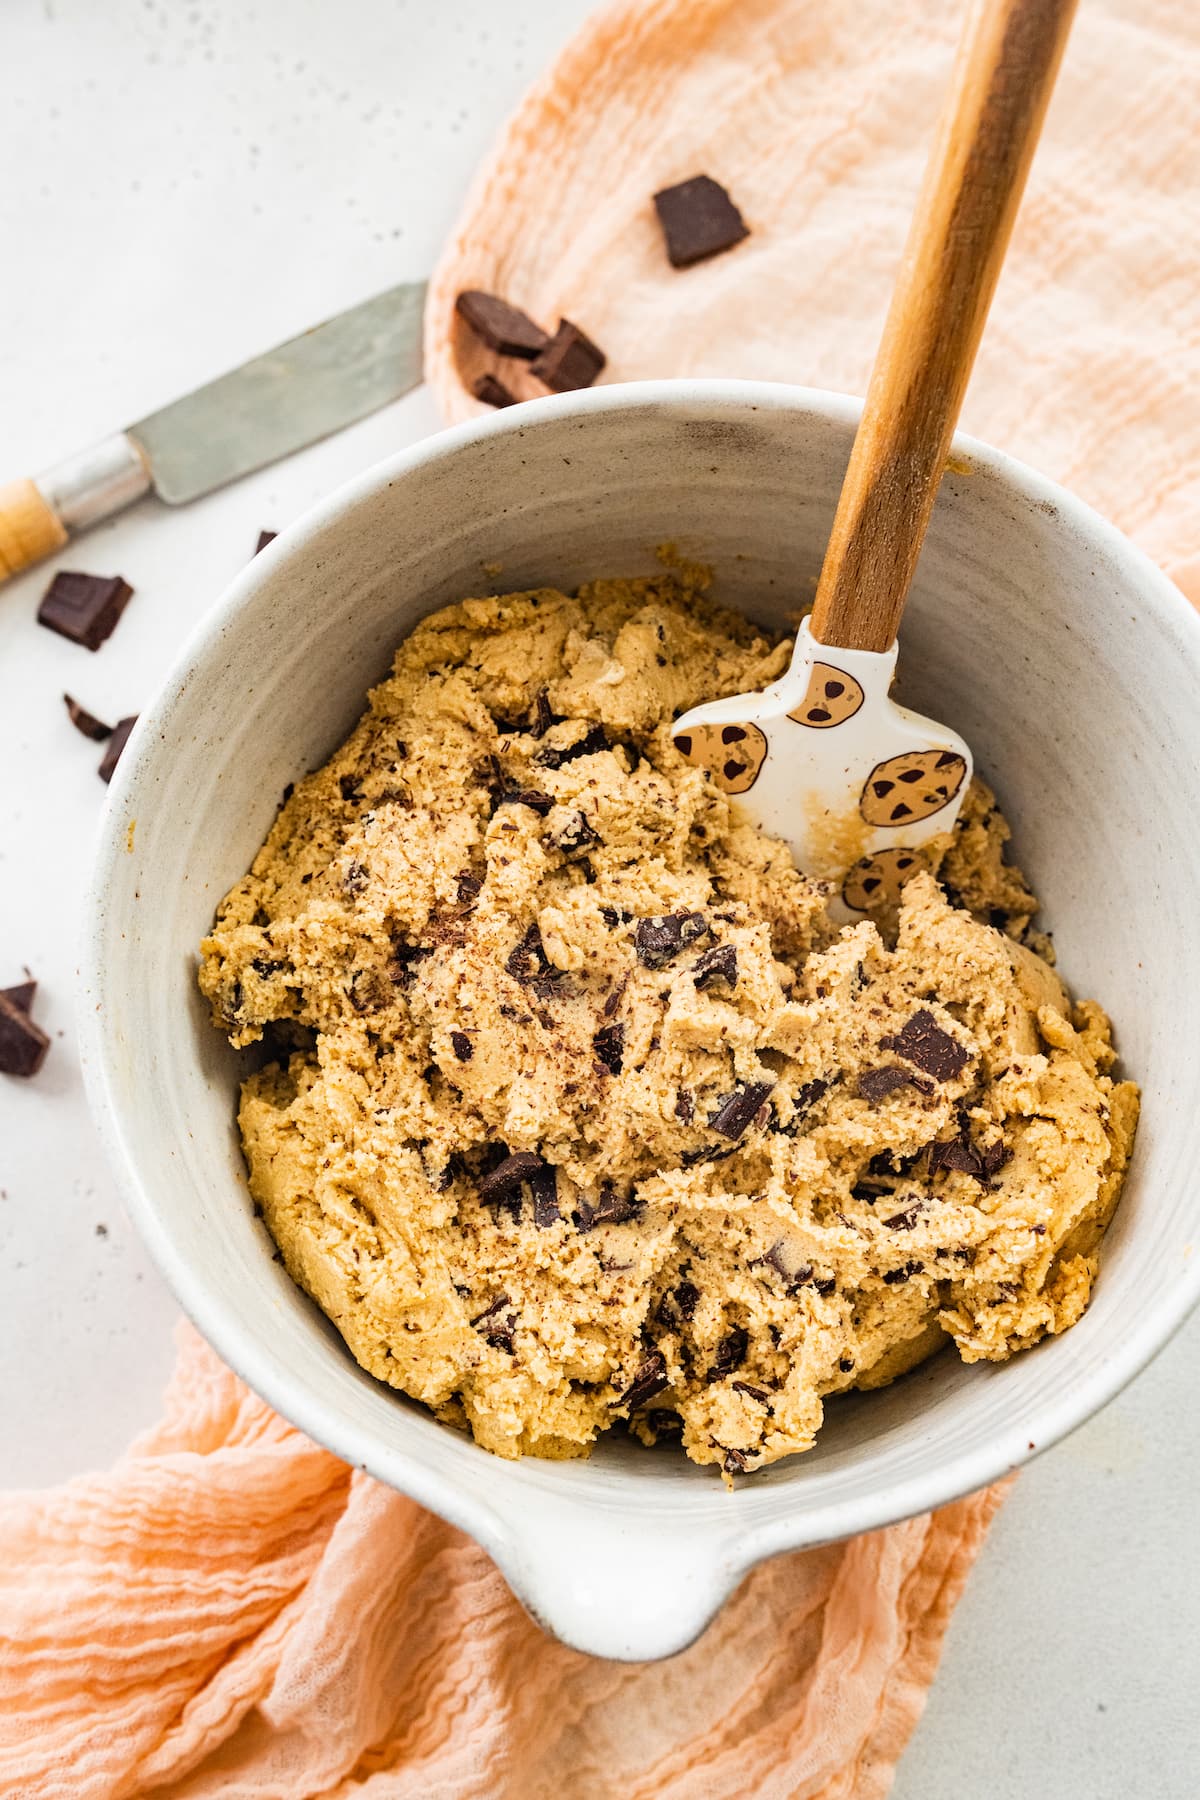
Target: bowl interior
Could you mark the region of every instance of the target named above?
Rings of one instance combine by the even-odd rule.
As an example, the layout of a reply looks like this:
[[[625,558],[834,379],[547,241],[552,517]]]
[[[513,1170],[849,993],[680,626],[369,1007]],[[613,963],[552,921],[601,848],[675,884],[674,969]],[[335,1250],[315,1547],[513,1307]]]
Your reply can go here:
[[[539,1575],[540,1553],[519,1525],[576,1510],[585,1531],[643,1533],[645,1520],[688,1524],[727,1584],[757,1555],[881,1524],[992,1479],[1087,1416],[1160,1345],[1196,1294],[1197,1197],[1195,895],[1200,889],[1200,631],[1176,591],[1086,509],[997,455],[965,442],[943,486],[903,630],[903,697],[963,731],[1006,806],[1074,993],[1099,996],[1114,1017],[1124,1065],[1144,1085],[1145,1107],[1135,1161],[1091,1308],[1072,1333],[1002,1366],[966,1367],[947,1354],[886,1391],[836,1403],[816,1449],[745,1482],[734,1495],[677,1456],[606,1442],[587,1464],[500,1463],[360,1372],[332,1328],[283,1274],[251,1209],[233,1117],[238,1061],[210,1027],[195,987],[196,948],[223,893],[254,857],[287,783],[320,763],[350,728],[397,642],[426,610],[473,593],[652,570],[662,542],[715,567],[719,597],[776,626],[811,595],[852,434],[854,403],[780,387],[680,382],[523,406],[520,416],[447,434],[355,484],[256,558],[194,642],[125,756],[106,817],[87,956],[90,1079],[139,1221],[187,1309],[229,1362],[304,1429],[485,1539],[520,1588],[566,1637],[612,1654],[652,1654],[685,1641],[701,1617],[603,1638]]]

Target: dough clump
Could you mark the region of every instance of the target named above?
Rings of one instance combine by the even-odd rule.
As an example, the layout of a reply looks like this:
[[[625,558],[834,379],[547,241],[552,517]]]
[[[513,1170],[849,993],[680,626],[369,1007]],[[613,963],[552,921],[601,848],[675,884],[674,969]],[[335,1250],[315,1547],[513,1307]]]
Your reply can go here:
[[[1113,1078],[1109,1022],[1095,1003],[1072,1004],[1029,925],[1037,901],[1002,853],[1009,829],[978,781],[934,869],[909,881],[891,918],[838,929],[827,918],[827,885],[808,878],[670,743],[671,720],[700,700],[768,685],[791,652],[711,603],[691,576],[664,575],[472,600],[431,615],[409,636],[350,739],[287,798],[251,871],[221,903],[199,976],[216,1022],[237,1047],[264,1041],[269,1062],[243,1083],[239,1119],[253,1194],[291,1275],[327,1313],[362,1366],[501,1455],[577,1456],[620,1420],[647,1444],[667,1436],[730,1477],[812,1446],[828,1395],[884,1384],[951,1340],[964,1360],[1002,1360],[1073,1324],[1084,1310],[1136,1127],[1137,1089]]]

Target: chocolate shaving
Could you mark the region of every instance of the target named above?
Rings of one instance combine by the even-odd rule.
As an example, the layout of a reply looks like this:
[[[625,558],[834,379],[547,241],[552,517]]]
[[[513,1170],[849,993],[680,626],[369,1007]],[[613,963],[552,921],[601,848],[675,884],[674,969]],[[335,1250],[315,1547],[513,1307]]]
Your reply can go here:
[[[625,1030],[623,1024],[617,1023],[603,1027],[593,1036],[593,1050],[600,1062],[612,1075],[620,1075],[622,1071]]]
[[[119,760],[137,721],[137,715],[131,715],[119,720],[108,740],[104,755],[98,769],[99,776],[106,784],[110,782]]]
[[[516,1317],[512,1312],[505,1319],[500,1316],[511,1303],[506,1295],[501,1293],[486,1311],[471,1322],[474,1328],[478,1330],[491,1345],[509,1353],[513,1352]]]
[[[496,803],[496,809],[508,805],[524,805],[542,817],[547,816],[555,803],[552,796],[539,790],[513,790],[502,791]]]
[[[631,1411],[638,1409],[669,1385],[665,1359],[661,1351],[654,1350],[644,1359],[629,1386],[613,1405]]]
[[[546,1166],[543,1159],[535,1153],[526,1150],[506,1154],[496,1167],[480,1181],[478,1191],[480,1200],[487,1204],[509,1200],[523,1184],[530,1182]]]
[[[570,321],[562,318],[554,336],[531,364],[531,373],[554,392],[565,392],[585,388],[591,385],[604,368],[607,360],[604,352]]]
[[[557,1172],[553,1166],[546,1164],[529,1179],[533,1202],[533,1221],[536,1229],[548,1229],[558,1222],[561,1216],[557,1196]]]
[[[922,1008],[912,1015],[899,1033],[881,1038],[881,1047],[899,1054],[938,1081],[950,1080],[957,1076],[969,1059],[969,1052],[953,1037],[939,1026],[929,1009]]]
[[[485,372],[474,380],[471,390],[474,396],[483,403],[499,409],[518,403],[517,398],[506,385],[491,372]]]
[[[750,235],[741,213],[721,184],[706,175],[698,175],[654,194],[653,200],[666,243],[668,257],[673,267],[684,268],[730,249]]]
[[[769,1404],[769,1396],[766,1391],[752,1384],[739,1380],[734,1380],[731,1384],[731,1388],[735,1391],[742,1393],[763,1404]]]
[[[709,1121],[709,1128],[732,1140],[740,1139],[754,1119],[760,1108],[773,1090],[774,1082],[761,1082],[746,1085],[725,1098],[718,1110]]]
[[[611,1018],[619,1006],[629,981],[629,974],[627,971],[606,998],[602,1011],[603,1015],[606,1019]]]
[[[64,700],[71,723],[86,737],[97,742],[103,742],[112,735],[113,727],[106,724],[88,711],[68,693],[63,695]]]
[[[27,1009],[15,1003],[8,995],[20,989],[0,993],[0,1073],[23,1078],[33,1077],[40,1069],[50,1046],[50,1039],[33,1021]]]
[[[132,587],[119,576],[101,577],[80,572],[58,571],[38,607],[37,622],[91,651],[97,650],[113,632],[133,592]]]
[[[466,1062],[472,1059],[475,1050],[468,1035],[460,1030],[453,1030],[450,1034],[450,1041],[456,1058],[461,1062]]]
[[[723,1378],[744,1362],[749,1346],[749,1333],[744,1327],[734,1327],[721,1341],[717,1349],[714,1362],[706,1372],[705,1380],[710,1383]]]
[[[737,949],[731,945],[717,945],[703,953],[693,965],[693,976],[695,988],[699,991],[704,991],[718,981],[724,981],[731,989],[736,987],[738,976]]]
[[[610,1184],[604,1183],[594,1204],[581,1197],[575,1223],[580,1233],[587,1233],[600,1226],[625,1222],[636,1217],[640,1209],[632,1194],[622,1195]]]
[[[535,754],[533,760],[538,766],[553,770],[557,770],[573,760],[609,749],[612,745],[602,725],[597,724],[588,728],[583,737],[566,747],[547,746]]]
[[[637,924],[634,940],[635,953],[639,962],[645,967],[654,970],[664,968],[687,946],[705,934],[709,928],[703,915],[697,912],[681,913],[641,919]]]
[[[465,290],[458,295],[455,304],[456,311],[474,335],[488,348],[498,354],[528,360],[534,359],[549,342],[548,334],[525,313],[499,297],[480,290]]]

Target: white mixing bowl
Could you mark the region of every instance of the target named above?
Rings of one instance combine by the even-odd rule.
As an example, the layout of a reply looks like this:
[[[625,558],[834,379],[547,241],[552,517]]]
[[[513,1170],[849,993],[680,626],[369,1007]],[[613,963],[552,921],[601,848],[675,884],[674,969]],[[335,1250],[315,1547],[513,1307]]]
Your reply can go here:
[[[1160,1348],[1200,1294],[1197,924],[1200,883],[1200,622],[1170,582],[1082,503],[997,452],[960,439],[940,496],[903,629],[904,697],[964,732],[1005,804],[1076,994],[1099,996],[1113,1014],[1125,1068],[1143,1084],[1145,1104],[1136,1155],[1089,1312],[1070,1333],[1004,1365],[966,1367],[947,1353],[885,1391],[834,1402],[817,1448],[725,1489],[712,1472],[614,1438],[584,1462],[500,1461],[359,1370],[331,1325],[285,1275],[252,1208],[233,1117],[239,1061],[212,1028],[195,986],[196,948],[228,886],[249,866],[287,784],[322,762],[349,730],[398,642],[427,610],[472,594],[651,571],[663,541],[715,567],[721,597],[776,627],[811,593],[859,409],[850,399],[780,385],[687,381],[605,388],[525,405],[433,438],[351,482],[252,561],[209,615],[136,730],[111,789],[90,903],[81,1016],[90,1092],[135,1220],[184,1307],[225,1360],[272,1405],[323,1444],[462,1527],[488,1549],[530,1611],[565,1642],[606,1657],[649,1660],[685,1647],[760,1558],[867,1530],[938,1505],[1007,1473],[1095,1412]]]

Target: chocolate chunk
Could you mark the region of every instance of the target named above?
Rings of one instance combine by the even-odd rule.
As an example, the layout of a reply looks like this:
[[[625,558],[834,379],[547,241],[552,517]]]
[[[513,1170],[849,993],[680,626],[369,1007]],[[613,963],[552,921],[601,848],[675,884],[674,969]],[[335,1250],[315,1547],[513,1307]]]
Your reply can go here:
[[[391,940],[392,959],[387,968],[388,978],[397,985],[405,985],[412,979],[416,964],[427,957],[432,953],[429,948],[410,943],[394,935]]]
[[[646,918],[639,921],[635,933],[634,942],[636,958],[644,967],[654,970],[664,968],[684,948],[705,934],[709,928],[703,914],[682,912],[676,914]]]
[[[472,383],[472,393],[480,401],[495,408],[504,408],[518,403],[517,398],[503,382],[490,372],[485,372]]]
[[[561,319],[554,336],[531,365],[531,373],[553,391],[561,393],[589,387],[606,365],[605,353],[568,319]]]
[[[557,1196],[557,1173],[553,1166],[546,1164],[530,1178],[530,1186],[533,1199],[533,1221],[536,1229],[548,1229],[558,1222],[561,1216]]]
[[[836,1277],[827,1277],[815,1279],[812,1284],[819,1295],[827,1298],[836,1289]]]
[[[894,1065],[886,1065],[861,1071],[857,1079],[857,1094],[873,1106],[877,1105],[895,1090],[908,1085],[917,1085],[908,1071]]]
[[[722,1464],[723,1471],[730,1475],[745,1473],[748,1467],[748,1459],[746,1453],[734,1448],[724,1449]]]
[[[897,1230],[910,1230],[914,1228],[917,1219],[923,1208],[923,1204],[920,1199],[915,1199],[901,1211],[883,1220],[883,1224],[887,1228]]]
[[[37,981],[31,978],[20,984],[0,991],[0,995],[12,1006],[26,1015],[30,1015],[37,988]]]
[[[526,1150],[508,1154],[479,1182],[479,1198],[485,1203],[509,1200],[523,1184],[530,1182],[546,1166],[543,1159],[535,1153]]]
[[[469,1037],[464,1031],[454,1030],[450,1034],[450,1040],[456,1058],[461,1062],[471,1061],[474,1053],[473,1046]]]
[[[483,878],[475,875],[469,871],[463,871],[456,877],[456,886],[457,898],[460,905],[468,906],[474,902],[483,887]]]
[[[622,1072],[625,1031],[623,1024],[617,1023],[603,1027],[593,1036],[593,1048],[595,1055],[610,1073],[617,1076]]]
[[[455,305],[457,312],[472,332],[484,345],[498,354],[528,360],[533,359],[549,342],[548,334],[524,312],[495,295],[479,290],[467,290],[458,294]]]
[[[515,1314],[509,1313],[507,1317],[503,1317],[504,1309],[511,1304],[507,1296],[501,1293],[486,1311],[470,1323],[476,1328],[492,1346],[511,1353],[514,1346],[514,1333],[517,1321]]]
[[[708,175],[699,175],[653,194],[654,203],[665,238],[668,257],[673,267],[685,268],[733,247],[749,235],[743,217],[725,189]]]
[[[554,834],[553,840],[557,847],[565,851],[577,850],[591,846],[600,841],[598,833],[593,829],[586,816],[581,810],[573,809],[567,815],[562,825]]]
[[[137,721],[137,715],[131,715],[119,720],[108,741],[105,752],[98,770],[101,779],[106,783],[110,782],[119,760]]]
[[[133,590],[120,576],[102,577],[79,572],[60,571],[54,578],[39,606],[37,616],[38,622],[76,643],[95,652],[116,627]]]
[[[691,1321],[700,1299],[700,1291],[693,1283],[684,1280],[673,1291],[673,1298],[682,1318]]]
[[[805,1263],[792,1267],[789,1261],[784,1241],[781,1240],[771,1246],[764,1259],[781,1275],[791,1291],[807,1284],[812,1279],[814,1271],[811,1264]]]
[[[640,1209],[633,1195],[620,1195],[612,1184],[604,1183],[601,1188],[595,1205],[581,1198],[576,1219],[579,1232],[586,1233],[602,1225],[626,1222],[636,1217]]]
[[[509,954],[505,964],[506,971],[517,980],[523,982],[532,981],[546,975],[552,968],[544,948],[539,926],[536,921],[529,926],[521,939]]]
[[[950,1140],[935,1140],[930,1147],[929,1167],[931,1175],[942,1168],[958,1171],[977,1178],[982,1175],[984,1168],[982,1157],[971,1143],[964,1127],[959,1136]]]
[[[999,1140],[980,1153],[983,1167],[983,1172],[989,1176],[993,1175],[1010,1161],[1012,1156],[1012,1151]]]
[[[969,1059],[969,1053],[956,1039],[940,1027],[928,1009],[921,1008],[911,1017],[899,1033],[881,1039],[881,1047],[901,1055],[939,1082],[955,1078]]]
[[[613,1405],[633,1411],[639,1408],[669,1385],[664,1356],[661,1351],[654,1350],[644,1359],[631,1384]]]
[[[259,533],[254,553],[256,555],[266,548],[279,535],[276,531],[264,529]]]
[[[677,1091],[675,1106],[675,1117],[685,1124],[690,1124],[694,1117],[695,1108],[693,1095],[690,1090],[682,1088]]]
[[[643,1422],[654,1431],[656,1439],[682,1436],[683,1428],[683,1420],[677,1412],[669,1409],[652,1409],[645,1414]]]
[[[548,690],[544,688],[538,691],[533,706],[529,734],[536,738],[541,738],[556,720],[549,703]]]
[[[348,803],[356,803],[362,800],[362,794],[358,784],[358,778],[350,774],[344,774],[338,777],[338,786],[342,799]]]
[[[97,742],[102,742],[112,735],[113,727],[104,723],[88,711],[68,693],[63,695],[64,700],[71,723],[86,737]]]
[[[740,1366],[745,1359],[749,1345],[749,1333],[744,1327],[735,1327],[723,1338],[718,1346],[714,1361],[706,1373],[705,1380],[710,1383],[724,1377]]]
[[[534,762],[540,766],[552,770],[558,769],[570,762],[586,755],[596,754],[611,747],[607,734],[602,725],[592,725],[586,732],[583,737],[565,747],[546,746],[535,755]]]
[[[604,1018],[609,1019],[616,1013],[623,997],[629,981],[629,972],[626,973],[607,996],[602,1011]]]
[[[774,1082],[761,1082],[748,1084],[735,1091],[724,1099],[718,1110],[709,1121],[710,1128],[733,1140],[740,1139],[765,1101],[773,1091]]]
[[[702,954],[693,966],[694,984],[697,990],[703,991],[720,981],[726,982],[731,989],[737,986],[738,970],[736,947],[729,945],[717,945]]]
[[[497,810],[506,805],[524,805],[542,817],[547,816],[555,803],[552,796],[539,790],[514,790],[502,792],[497,802]]]
[[[746,1382],[739,1380],[735,1380],[730,1384],[733,1390],[744,1394],[763,1404],[769,1404],[769,1395],[765,1390]]]
[[[27,1010],[14,1003],[6,992],[0,995],[0,1073],[25,1078],[34,1076],[42,1065],[50,1045],[50,1039],[32,1020]]]
[[[901,1284],[905,1282],[913,1275],[923,1272],[924,1265],[919,1261],[910,1260],[907,1264],[900,1268],[888,1271],[883,1276],[884,1284],[891,1286]]]
[[[802,1085],[796,1094],[794,1102],[795,1109],[802,1113],[807,1111],[819,1101],[828,1090],[829,1083],[820,1077]]]

